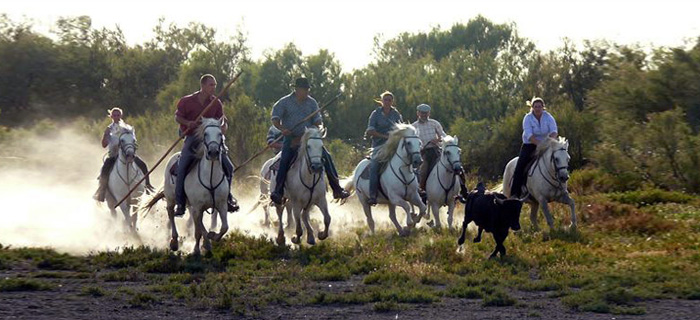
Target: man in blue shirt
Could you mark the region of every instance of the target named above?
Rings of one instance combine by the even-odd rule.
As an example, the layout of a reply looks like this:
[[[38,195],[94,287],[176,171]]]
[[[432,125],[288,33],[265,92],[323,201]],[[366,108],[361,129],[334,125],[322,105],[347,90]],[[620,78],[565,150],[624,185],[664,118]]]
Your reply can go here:
[[[270,196],[271,200],[277,204],[282,204],[284,192],[284,185],[286,180],[288,169],[297,152],[301,139],[307,127],[322,126],[322,118],[320,113],[317,113],[312,117],[302,123],[298,123],[306,117],[319,109],[318,104],[314,98],[309,96],[310,86],[308,79],[304,78],[297,78],[294,85],[295,91],[277,101],[273,107],[271,118],[273,125],[282,132],[283,137],[283,144],[281,154],[280,167],[276,177],[276,184],[275,189]],[[330,155],[324,147],[323,153],[324,167],[335,199],[343,199],[349,197],[349,193],[340,186],[338,176]]]
[[[379,170],[381,166],[375,157],[379,147],[385,143],[389,136],[389,132],[394,129],[396,124],[403,122],[402,116],[397,109],[393,107],[394,96],[391,92],[386,91],[380,95],[381,101],[376,101],[382,105],[374,110],[369,117],[368,126],[365,133],[370,136],[372,141],[372,150],[370,168],[370,182],[369,180],[370,194],[367,201],[369,205],[377,205],[377,196],[379,181]]]

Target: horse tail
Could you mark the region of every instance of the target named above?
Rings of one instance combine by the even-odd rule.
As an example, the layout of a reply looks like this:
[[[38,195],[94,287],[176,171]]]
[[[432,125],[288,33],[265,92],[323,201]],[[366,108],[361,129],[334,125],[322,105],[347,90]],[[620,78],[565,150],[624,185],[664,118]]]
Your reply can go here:
[[[144,213],[144,218],[156,203],[164,198],[165,198],[164,190],[162,187],[158,192],[148,196],[148,197],[144,199],[145,203],[138,211]]]

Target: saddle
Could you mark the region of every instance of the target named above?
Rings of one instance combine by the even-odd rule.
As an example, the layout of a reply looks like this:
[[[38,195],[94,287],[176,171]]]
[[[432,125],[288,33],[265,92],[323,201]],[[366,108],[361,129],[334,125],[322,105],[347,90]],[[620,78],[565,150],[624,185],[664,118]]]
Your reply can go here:
[[[370,174],[370,165],[367,165],[363,170],[360,175],[360,178],[365,180],[369,180]],[[381,179],[380,177],[378,185],[378,190],[380,194],[386,198],[387,198],[386,194],[382,186]],[[388,167],[388,163],[383,163],[380,168],[379,175],[381,178],[381,174],[385,171],[386,167]]]

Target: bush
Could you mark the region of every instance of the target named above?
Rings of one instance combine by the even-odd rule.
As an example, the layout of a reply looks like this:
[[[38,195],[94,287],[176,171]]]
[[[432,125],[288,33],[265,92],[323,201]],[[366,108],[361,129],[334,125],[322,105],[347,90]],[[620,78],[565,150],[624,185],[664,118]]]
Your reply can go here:
[[[650,190],[639,190],[620,193],[614,193],[608,194],[609,198],[615,201],[640,207],[660,203],[688,203],[696,199],[691,195],[676,191],[666,191],[658,189],[652,189]]]

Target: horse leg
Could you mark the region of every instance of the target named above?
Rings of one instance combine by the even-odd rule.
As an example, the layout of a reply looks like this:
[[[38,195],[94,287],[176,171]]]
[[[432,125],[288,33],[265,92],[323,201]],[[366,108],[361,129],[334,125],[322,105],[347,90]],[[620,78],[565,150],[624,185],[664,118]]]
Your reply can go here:
[[[307,236],[307,243],[311,245],[315,245],[315,239],[314,232],[313,228],[310,223],[310,207],[308,208],[304,208],[301,210],[301,214],[305,228],[306,228]],[[302,236],[300,235],[298,234],[298,236]]]
[[[294,225],[295,224],[292,206],[291,205],[288,201],[284,206],[284,211],[286,211],[287,215],[287,223],[286,228],[291,229]],[[280,217],[280,224],[282,220]]]
[[[134,232],[131,222],[130,210],[130,206],[126,200],[120,204],[120,208],[123,214],[124,218],[123,224],[128,232]]]
[[[571,214],[571,223],[570,228],[575,230],[577,227],[577,220],[575,212],[575,202],[570,196],[568,192],[563,195],[561,200],[559,201],[562,203],[567,204],[570,206]]]
[[[284,207],[279,205],[275,205],[275,209],[276,209],[279,221],[278,230],[278,235],[276,239],[277,244],[280,246],[284,246],[285,244],[284,226],[283,219]]]
[[[550,230],[554,228],[553,222],[553,218],[551,213],[546,199],[537,199],[537,201],[541,203],[540,204],[542,208],[543,213],[545,217]]]
[[[368,226],[370,230],[370,233],[373,235],[375,231],[375,224],[372,216],[371,207],[366,201],[365,201],[360,200],[361,204],[367,220]]]
[[[419,215],[415,216],[415,215],[410,218],[414,221],[409,225],[414,226],[421,220],[423,216],[426,216],[427,212],[428,206],[423,203],[418,192],[414,192],[406,203],[408,206],[408,202],[409,202],[414,205],[419,207]],[[399,202],[393,202],[395,203],[399,203],[404,200],[400,199]],[[405,208],[403,205],[401,206]]]
[[[441,223],[439,215],[439,208],[440,208],[438,204],[433,202],[434,203],[430,203],[430,209],[433,213],[433,215],[435,222],[435,228],[439,230],[442,228]]]
[[[292,237],[291,241],[295,244],[300,244],[301,240],[300,239],[303,233],[301,218],[301,209],[296,206],[292,206],[292,211],[294,218],[295,221],[296,235]]]
[[[200,210],[192,210],[192,207],[190,207],[190,216],[191,214],[193,221],[194,219],[194,225],[195,233],[194,235],[195,239],[195,243],[193,251],[193,255],[198,256],[201,254],[200,249],[200,241],[202,237],[202,229],[204,228],[200,228],[200,224],[195,221],[200,220],[202,213],[198,211]]]
[[[402,228],[397,219],[396,214],[396,205],[390,203],[389,206],[389,216],[392,222],[395,226],[399,234],[399,235],[404,236],[408,235],[408,233],[407,229]],[[407,212],[407,214],[411,214],[409,213]]]
[[[448,208],[447,213],[447,218],[448,228],[451,229],[452,229],[453,223],[453,214],[455,206],[455,204],[454,200],[450,199],[448,199],[448,205],[447,203]]]
[[[174,216],[174,208],[175,204],[174,201],[172,202],[168,202],[166,206],[166,208],[168,215],[169,222],[169,226],[171,230],[170,249],[173,251],[177,251],[179,247],[178,238],[178,233],[176,227]]]
[[[264,221],[263,223],[264,225],[269,227],[270,226],[269,213],[269,202],[267,201],[262,200],[260,201],[264,201],[263,207],[264,213]]]
[[[324,240],[328,237],[329,233],[329,226],[331,221],[331,217],[328,210],[328,206],[326,201],[324,197],[317,206],[321,211],[323,215],[324,219],[324,230],[319,232],[318,235],[319,240]]]
[[[211,242],[208,236],[202,237],[205,235],[207,235],[207,231],[205,227],[203,221],[204,211],[202,208],[201,210],[197,210],[200,212],[195,220],[195,224],[199,227],[195,229],[199,229],[199,238],[203,238],[202,248],[204,249],[205,253],[205,254],[211,251]]]
[[[218,224],[217,212],[214,211],[217,211],[220,215],[220,209],[218,209],[214,210],[212,207],[211,221],[209,230],[211,231],[215,229],[217,229],[216,228]],[[226,212],[225,210],[224,212]]]
[[[538,231],[539,229],[537,215],[537,213],[539,209],[539,203],[535,201],[533,201],[530,205],[530,214],[531,224],[534,231]]]
[[[217,210],[220,216],[222,223],[221,227],[218,234],[210,230],[209,234],[209,238],[215,241],[220,241],[227,232],[229,228],[227,220],[227,212],[228,206],[226,202],[220,202]],[[213,215],[212,219],[216,218],[216,215]]]

